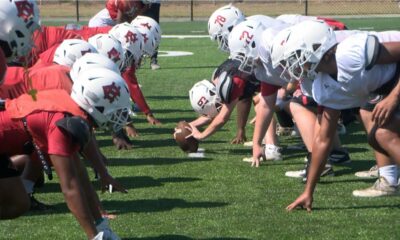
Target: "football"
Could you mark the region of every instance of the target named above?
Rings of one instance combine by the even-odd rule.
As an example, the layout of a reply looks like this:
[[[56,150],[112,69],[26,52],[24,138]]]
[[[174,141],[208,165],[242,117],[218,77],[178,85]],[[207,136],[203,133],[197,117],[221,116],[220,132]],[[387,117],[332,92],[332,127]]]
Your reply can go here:
[[[191,128],[189,124],[185,121],[180,121],[177,125],[174,135],[175,140],[180,148],[185,152],[189,152],[189,153],[193,152],[197,152],[198,147],[199,143],[198,140],[193,137],[186,138],[187,136],[191,134],[190,128]]]

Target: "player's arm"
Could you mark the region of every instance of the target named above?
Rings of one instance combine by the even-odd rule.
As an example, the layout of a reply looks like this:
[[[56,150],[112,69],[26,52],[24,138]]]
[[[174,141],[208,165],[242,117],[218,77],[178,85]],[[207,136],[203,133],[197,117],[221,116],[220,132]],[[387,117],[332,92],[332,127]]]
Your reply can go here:
[[[399,103],[400,99],[400,81],[398,81],[396,85],[392,90],[388,96],[376,105],[373,111],[372,116],[372,120],[379,126],[381,126],[387,122],[394,111],[397,107]],[[370,64],[381,64],[400,63],[400,42],[387,42],[380,45],[379,53],[375,62],[374,60],[374,56],[366,59],[372,59]]]
[[[332,147],[333,142],[336,131],[337,125],[338,120],[340,116],[340,112],[341,111],[329,108],[325,108],[321,116],[319,116],[320,125],[320,129],[315,134],[312,150],[311,163],[308,170],[307,181],[304,192],[291,204],[287,208],[289,211],[294,209],[299,206],[307,209],[307,211],[311,211],[313,198],[313,193],[316,185],[318,181],[320,175],[325,165],[330,151]]]
[[[60,185],[67,205],[71,212],[75,217],[78,221],[84,230],[88,238],[91,239],[98,234],[94,224],[94,219],[90,209],[87,201],[86,194],[83,189],[81,179],[78,174],[73,159],[69,157],[52,154],[49,154],[50,158],[56,171],[59,178]]]
[[[127,190],[109,174],[107,169],[105,165],[106,160],[104,156],[101,152],[99,148],[96,140],[93,134],[92,136],[88,143],[85,147],[82,152],[82,155],[89,161],[90,161],[93,167],[98,173],[100,177],[101,184],[102,186],[101,187],[103,191],[110,185],[112,185],[114,190],[117,191],[123,192],[127,192]]]
[[[400,42],[387,42],[385,43],[381,43],[380,49],[379,51],[379,55],[376,61],[376,64],[386,64],[398,62],[400,61]]]
[[[191,126],[200,127],[210,123],[212,121],[212,117],[211,119],[210,117],[205,115],[202,115],[200,116],[196,119],[191,122],[190,123]]]
[[[259,167],[259,160],[262,155],[262,141],[266,133],[268,126],[269,126],[273,116],[275,104],[277,97],[277,92],[280,87],[271,85],[265,83],[261,83],[261,94],[259,98],[259,101],[255,108],[256,112],[256,118],[255,127],[253,135],[253,161],[252,166]]]
[[[238,99],[234,99],[231,103],[227,104],[223,104],[221,109],[217,116],[213,119],[209,126],[202,132],[198,131],[196,127],[192,125],[192,129],[193,137],[199,140],[202,140],[208,137],[213,134],[225,124],[229,119],[230,115],[232,112],[238,101]]]

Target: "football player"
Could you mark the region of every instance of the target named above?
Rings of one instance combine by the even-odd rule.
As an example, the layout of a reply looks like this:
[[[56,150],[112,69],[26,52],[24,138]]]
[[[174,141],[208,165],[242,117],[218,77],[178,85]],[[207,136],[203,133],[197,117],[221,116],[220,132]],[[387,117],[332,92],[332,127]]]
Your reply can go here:
[[[126,122],[130,106],[129,97],[129,92],[123,79],[117,74],[111,71],[107,72],[96,70],[101,75],[94,81],[80,79],[79,83],[74,85],[71,97],[65,90],[51,90],[39,92],[34,100],[31,95],[23,95],[13,100],[6,100],[4,106],[5,110],[0,112],[2,121],[0,121],[3,141],[11,143],[1,149],[1,167],[9,172],[9,156],[26,153],[28,151],[36,152],[39,156],[44,153],[49,154],[51,162],[57,172],[67,205],[80,224],[88,238],[109,239],[119,239],[106,224],[102,224],[102,217],[98,204],[87,204],[97,202],[97,195],[94,191],[87,176],[86,170],[77,157],[76,153],[84,148],[90,138],[90,130],[92,126],[103,128],[110,125],[114,130],[121,128]],[[15,206],[8,202],[2,201],[1,210]],[[16,215],[11,216],[3,215],[8,212],[1,211],[2,218],[16,217]],[[96,221],[98,226],[103,229],[96,229]],[[95,110],[101,107],[104,111]],[[50,174],[49,167],[46,171]],[[41,158],[42,162],[46,160]]]
[[[313,147],[312,158],[305,190],[286,210],[292,210],[300,206],[312,211],[313,193],[320,172],[332,142],[332,136],[337,126],[337,120],[340,114],[340,109],[360,107],[361,118],[368,134],[368,140],[370,144],[383,158],[378,158],[378,167],[380,159],[384,159],[391,164],[383,166],[379,169],[380,176],[374,186],[368,189],[352,191],[354,196],[365,197],[374,197],[398,194],[397,167],[399,156],[395,146],[399,144],[398,129],[400,121],[397,116],[398,98],[400,86],[398,65],[400,48],[400,38],[395,42],[386,42],[377,35],[370,34],[366,32],[355,34],[338,43],[331,28],[322,22],[314,21],[309,23],[305,23],[307,28],[312,25],[312,29],[306,28],[300,24],[292,29],[290,36],[283,45],[285,49],[282,59],[287,73],[297,80],[312,81],[311,85],[313,97],[320,105],[324,106],[321,118],[321,128],[316,134]]]
[[[142,1],[138,0],[106,0],[106,7],[100,11],[93,17],[89,21],[88,26],[91,27],[116,26],[114,25],[125,22],[130,22],[138,15],[144,11],[148,7]]]
[[[324,20],[333,27],[337,30],[343,30],[348,28],[344,24],[336,20],[328,18],[323,18],[310,16],[292,15],[283,15],[279,18],[274,18],[263,15],[255,15],[246,17],[243,12],[232,4],[228,4],[214,11],[210,17],[208,21],[208,30],[211,40],[217,41],[219,50],[226,52],[229,52],[228,42],[228,38],[230,33],[236,25],[246,20],[253,20],[261,23],[266,28],[282,26],[289,26],[297,23],[301,21],[317,18]]]
[[[36,2],[31,0],[11,0],[9,1],[0,1],[0,8],[0,82],[2,82],[7,70],[7,64],[11,63],[28,54],[32,47],[32,35],[34,31],[40,27],[40,20],[38,8]],[[29,209],[29,201],[22,182],[16,170],[9,168],[9,160],[2,155],[0,162],[0,192],[2,193],[0,196],[0,219],[7,219],[14,218],[22,214]]]

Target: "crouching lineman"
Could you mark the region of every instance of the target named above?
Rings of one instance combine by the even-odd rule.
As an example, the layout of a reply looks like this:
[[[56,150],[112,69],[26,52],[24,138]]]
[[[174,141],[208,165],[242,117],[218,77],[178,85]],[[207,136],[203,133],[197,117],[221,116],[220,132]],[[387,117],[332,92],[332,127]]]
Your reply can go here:
[[[98,204],[88,204],[89,202],[95,203],[97,195],[90,183],[85,169],[77,157],[78,151],[82,150],[89,141],[92,127],[104,128],[110,126],[115,130],[120,129],[126,122],[130,106],[128,89],[123,79],[117,74],[110,71],[107,75],[93,81],[82,81],[73,85],[71,96],[64,90],[51,90],[38,92],[34,101],[31,95],[25,94],[16,99],[5,101],[4,110],[0,112],[1,140],[10,144],[0,147],[1,156],[1,171],[7,173],[6,178],[16,177],[10,167],[9,157],[18,154],[23,154],[28,151],[35,152],[39,155],[48,154],[60,180],[60,184],[68,207],[80,224],[89,239],[119,239],[103,221]],[[1,218],[16,217],[24,212],[27,206],[25,201],[11,201],[20,197],[21,191],[8,191],[7,194],[3,194],[0,208]],[[15,209],[14,213],[4,212],[4,209]],[[49,173],[50,169],[46,166],[44,170]],[[43,157],[39,157],[42,161],[46,161]],[[7,187],[1,184],[1,188]]]

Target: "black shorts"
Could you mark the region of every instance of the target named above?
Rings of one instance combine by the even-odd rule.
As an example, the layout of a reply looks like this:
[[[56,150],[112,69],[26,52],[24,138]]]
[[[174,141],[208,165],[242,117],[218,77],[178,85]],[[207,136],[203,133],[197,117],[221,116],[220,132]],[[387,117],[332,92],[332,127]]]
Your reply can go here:
[[[20,172],[12,168],[10,168],[11,163],[9,157],[5,155],[0,155],[0,179],[5,178],[15,177],[20,175]]]
[[[251,98],[255,95],[260,91],[260,82],[246,81],[246,84],[244,89],[243,94],[239,99],[240,100]]]

